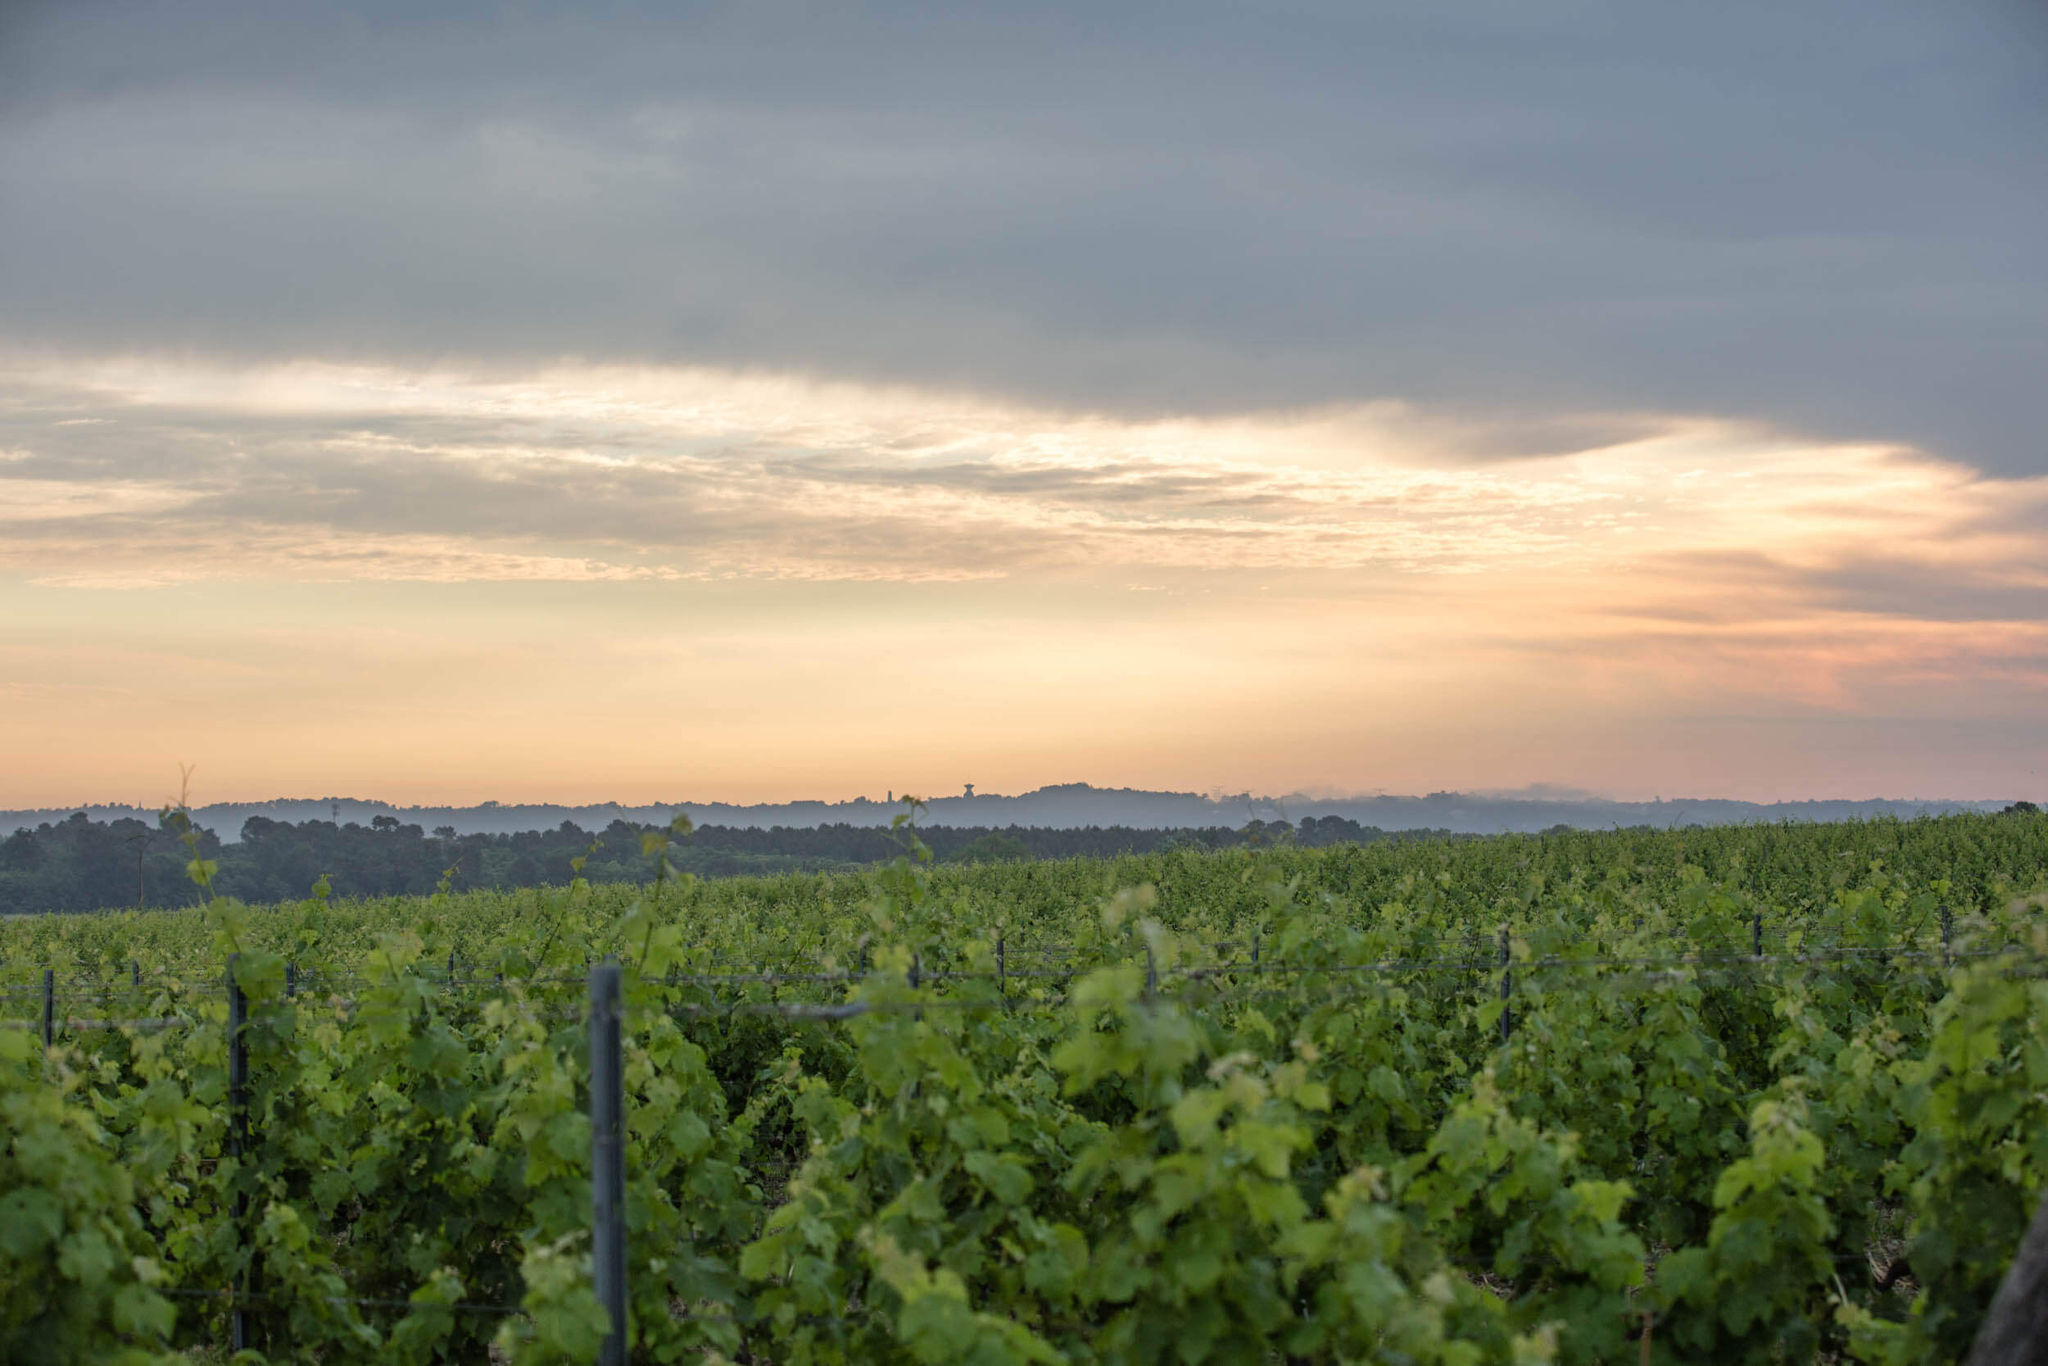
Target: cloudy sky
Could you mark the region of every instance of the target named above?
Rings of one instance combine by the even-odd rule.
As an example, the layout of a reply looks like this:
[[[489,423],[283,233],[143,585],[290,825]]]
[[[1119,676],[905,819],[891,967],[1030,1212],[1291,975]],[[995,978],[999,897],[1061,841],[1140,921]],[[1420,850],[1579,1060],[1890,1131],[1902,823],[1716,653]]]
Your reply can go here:
[[[1666,5],[1579,3],[1071,6],[37,4],[0,4],[0,806],[162,798],[191,761],[202,800],[344,793],[401,800],[777,798],[1095,783],[1331,793],[1561,784],[1624,795],[2037,797],[2048,780],[2048,13],[2032,1]]]

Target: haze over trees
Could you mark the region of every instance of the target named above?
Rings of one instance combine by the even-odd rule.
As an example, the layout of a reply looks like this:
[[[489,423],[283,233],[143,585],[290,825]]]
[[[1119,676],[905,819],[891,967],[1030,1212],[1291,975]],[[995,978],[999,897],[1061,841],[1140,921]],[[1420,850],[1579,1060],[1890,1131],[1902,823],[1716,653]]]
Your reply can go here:
[[[2000,810],[2010,801],[1921,798],[1836,799],[1763,803],[1721,798],[1621,801],[1566,789],[1539,787],[1509,793],[1438,791],[1424,795],[1268,796],[1100,787],[1075,781],[1012,795],[989,793],[927,797],[921,823],[955,828],[1108,827],[1159,830],[1241,828],[1251,821],[1298,823],[1301,819],[1334,817],[1383,830],[1433,829],[1462,834],[1535,833],[1561,824],[1581,829],[1658,828],[1792,820],[1830,821]],[[683,800],[634,804],[483,803],[470,806],[400,804],[344,797],[217,803],[193,808],[193,819],[231,841],[252,815],[287,823],[371,824],[379,815],[430,831],[446,825],[460,834],[510,835],[554,829],[566,821],[593,832],[618,821],[664,826],[680,812],[698,825],[740,828],[887,827],[905,808],[895,791],[885,796],[748,804]],[[156,809],[111,804],[0,811],[0,832],[62,821],[80,809],[100,821],[130,817],[153,823]]]
[[[220,893],[255,905],[304,899],[322,879],[337,898],[421,895],[438,890],[499,890],[565,885],[579,875],[592,884],[645,882],[650,873],[641,837],[664,826],[620,820],[594,830],[566,820],[550,829],[462,834],[448,824],[430,829],[380,813],[366,823],[248,817],[232,843],[205,826],[195,828],[200,855],[219,864],[214,884]],[[195,894],[186,870],[191,854],[166,818],[97,820],[77,811],[61,820],[18,830],[0,842],[0,914],[189,905]],[[1399,840],[1472,838],[1438,827],[1392,831],[1335,816],[1305,816],[1294,822],[1277,820],[1183,828],[919,826],[918,834],[940,863],[973,864],[1156,853],[1181,848],[1325,847]],[[796,827],[701,826],[669,850],[676,870],[706,877],[850,871],[887,862],[905,851],[904,836],[889,828],[843,823]],[[2006,817],[2036,816],[2035,804],[2021,800],[2002,809]],[[1538,833],[1555,837],[1575,832],[1562,822]],[[1875,823],[1908,828],[1917,823],[1879,816]]]
[[[219,865],[215,883],[222,893],[253,904],[302,899],[323,877],[335,896],[364,897],[431,893],[444,883],[457,891],[563,885],[579,874],[592,883],[638,882],[649,876],[641,836],[662,827],[618,820],[595,832],[565,820],[553,829],[463,836],[446,824],[431,830],[380,813],[365,824],[247,818],[232,844],[201,827],[200,853]],[[194,891],[185,871],[190,854],[166,819],[96,821],[79,812],[0,840],[0,912],[82,911],[122,906],[189,905]],[[971,863],[1154,852],[1175,847],[1217,848],[1282,843],[1311,847],[1378,841],[1389,833],[1335,817],[1307,817],[1296,823],[1253,821],[1239,828],[1141,829],[1126,827],[928,827],[919,833],[941,861]],[[841,871],[887,861],[904,851],[904,839],[888,828],[840,823],[814,827],[702,827],[670,852],[677,869],[703,876]]]

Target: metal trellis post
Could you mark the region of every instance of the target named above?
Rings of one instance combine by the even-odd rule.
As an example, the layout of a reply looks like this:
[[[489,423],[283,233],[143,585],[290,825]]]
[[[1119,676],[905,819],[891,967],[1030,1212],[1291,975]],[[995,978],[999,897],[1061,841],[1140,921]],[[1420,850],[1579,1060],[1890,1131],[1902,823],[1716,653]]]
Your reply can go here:
[[[247,999],[236,977],[239,953],[231,953],[227,959],[228,1023],[229,1154],[239,1164],[246,1148],[248,1067],[246,1031],[247,1021]],[[242,1301],[248,1290],[248,1272],[245,1267],[237,1276],[238,1290],[231,1313],[231,1351],[240,1352],[248,1347],[247,1324]],[[238,1239],[245,1238],[248,1203],[245,1178],[238,1169],[236,1176],[236,1191],[232,1201],[233,1225]]]
[[[1763,955],[1762,928],[1762,916],[1760,911],[1753,914],[1752,929],[1752,941],[1753,957],[1761,959]]]
[[[1006,974],[1005,941],[1004,932],[999,929],[996,946],[996,961],[999,990],[999,995],[1006,999]]]
[[[593,1258],[595,1292],[612,1325],[599,1351],[598,1366],[625,1366],[627,1330],[626,1233],[624,1218],[623,1088],[620,1025],[621,969],[616,959],[607,959],[591,968],[589,979],[590,1114],[592,1130]]]
[[[45,1050],[53,1046],[55,1014],[54,970],[46,968],[43,975],[43,992],[41,1030]]]

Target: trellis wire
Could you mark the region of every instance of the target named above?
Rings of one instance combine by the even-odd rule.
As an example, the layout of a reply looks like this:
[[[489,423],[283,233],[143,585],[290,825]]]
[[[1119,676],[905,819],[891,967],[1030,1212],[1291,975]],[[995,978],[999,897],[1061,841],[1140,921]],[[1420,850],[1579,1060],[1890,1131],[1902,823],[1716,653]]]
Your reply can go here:
[[[2022,946],[1957,951],[1945,943],[1939,951],[1901,945],[1833,945],[1815,951],[1774,954],[1706,952],[1655,957],[1543,957],[1520,960],[1518,966],[1529,968],[1643,967],[1673,969],[1689,965],[1835,962],[1866,958],[1902,961],[1958,961],[2010,955]],[[1398,970],[1431,966],[1470,972],[1481,965],[1475,956],[1388,959],[1365,963],[1261,962],[1256,951],[1250,963],[1228,961],[1191,967],[1172,967],[1160,970],[1177,976],[1255,973],[1293,975],[1333,972]],[[816,985],[865,981],[874,974],[856,971],[784,971],[762,968],[752,972],[671,974],[666,980],[669,985]],[[1090,969],[1089,964],[1035,969],[1013,967],[1007,961],[987,969],[919,969],[920,981],[1004,981],[1011,977],[1034,980],[1068,979]],[[453,978],[417,973],[406,976],[430,985],[552,985],[584,982],[582,974],[542,974],[508,979],[499,974]],[[71,1000],[113,1000],[137,990],[158,989],[135,982],[123,991],[92,978],[97,992],[56,991],[53,971],[44,969],[45,983],[40,988],[0,988],[0,998],[55,995]],[[374,983],[404,979],[374,978],[364,973],[320,973],[287,962],[287,988],[316,984]],[[170,980],[170,988],[191,989],[184,978]],[[1197,942],[1192,949],[1212,947]],[[1105,961],[1091,966],[1116,966]]]
[[[1746,966],[1846,964],[1882,954],[1888,961],[1945,961],[2035,957],[2024,947],[1939,953],[1858,948],[1797,955],[1696,955],[1661,958],[1512,959],[1504,942],[1500,960],[1503,1042],[1512,1028],[1512,975],[1515,967],[1534,972],[1635,969],[1628,981],[1667,977],[1695,980],[1705,973],[1723,973]],[[1295,976],[1367,974],[1466,975],[1480,969],[1470,959],[1393,959],[1367,963],[1224,965],[1187,968],[1147,968],[1147,989],[1155,994],[1161,977],[1193,982],[1238,975]],[[906,1003],[864,1001],[829,1003],[762,1002],[746,998],[677,1005],[672,1013],[706,1016],[730,1013],[779,1014],[798,1019],[837,1020],[892,1009],[919,1011],[927,1006],[978,1005],[995,1009],[1007,998],[1005,985],[993,1001],[928,996]],[[105,1019],[57,1016],[48,1008],[41,1026],[51,1042],[58,1027],[75,1032],[130,1028],[144,1030],[194,1026],[204,1021],[182,1016]],[[955,971],[931,974],[916,970],[916,986],[928,979],[1000,983],[1017,973]],[[820,984],[817,978],[769,975],[746,979],[747,983],[767,986]],[[45,995],[46,1008],[58,1000],[119,1000],[119,993],[51,993]],[[675,977],[663,986],[732,985],[732,977]],[[1203,997],[1203,1003],[1226,1004],[1233,1001],[1287,999],[1286,993],[1270,992],[1257,995]],[[365,999],[329,997],[315,1001],[317,1006],[340,1010],[360,1010]],[[1035,976],[1070,981],[1095,968],[1079,967]],[[0,1019],[0,1028],[34,1028],[37,1022]],[[1547,992],[1595,989],[1593,984],[1543,988]],[[1619,976],[1603,979],[1598,987],[1625,981]],[[580,1018],[559,1012],[549,1019]]]
[[[742,962],[728,958],[713,958],[710,965],[744,970],[727,973],[693,973],[702,981],[799,980],[807,977],[820,982],[856,979],[867,975],[868,951],[864,940],[858,950],[858,967],[854,971],[825,965],[837,959],[813,957],[800,965],[788,958],[779,963]],[[1000,934],[997,948],[1005,955],[1005,975],[1023,976],[1030,971],[1008,967],[1007,959],[1014,956],[1054,959],[1081,955],[1081,945],[1051,944],[1019,949],[1002,942]],[[414,969],[420,980],[451,985],[503,982],[502,974],[458,976],[456,952],[451,951],[446,969]],[[1832,946],[1835,953],[1880,956],[1913,951],[1910,943],[1896,945]],[[582,984],[582,973],[535,973],[513,979],[528,984]],[[1244,940],[1190,941],[1188,949],[1219,954],[1244,947]],[[1751,916],[1751,957],[1760,959],[1767,936],[1761,911]],[[1945,906],[1939,909],[1942,952],[1952,956],[1953,913]],[[337,983],[371,980],[367,975],[355,970],[309,972],[323,981]],[[1262,962],[1261,935],[1255,932],[1250,941],[1252,968],[1258,970],[1298,970],[1289,965],[1269,965]],[[925,976],[986,976],[992,973],[955,969],[926,970]],[[213,970],[211,962],[198,961],[175,966],[201,976]],[[103,982],[100,973],[69,973],[59,981]],[[131,985],[140,985],[140,960],[130,960]],[[1040,969],[1040,976],[1068,976],[1068,968]],[[0,996],[11,990],[0,986]],[[157,971],[171,971],[168,965]]]

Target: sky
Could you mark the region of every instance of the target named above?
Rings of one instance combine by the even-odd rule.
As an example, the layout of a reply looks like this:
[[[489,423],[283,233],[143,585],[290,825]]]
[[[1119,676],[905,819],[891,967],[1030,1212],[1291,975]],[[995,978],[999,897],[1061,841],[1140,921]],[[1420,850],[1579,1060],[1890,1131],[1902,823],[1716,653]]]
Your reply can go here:
[[[164,799],[192,763],[196,801],[346,794],[410,802],[732,800],[1023,790],[1050,782],[1319,795],[1558,785],[1617,796],[2014,798],[2048,795],[2048,10],[2012,3],[1103,5],[113,4],[0,4],[0,807]]]

